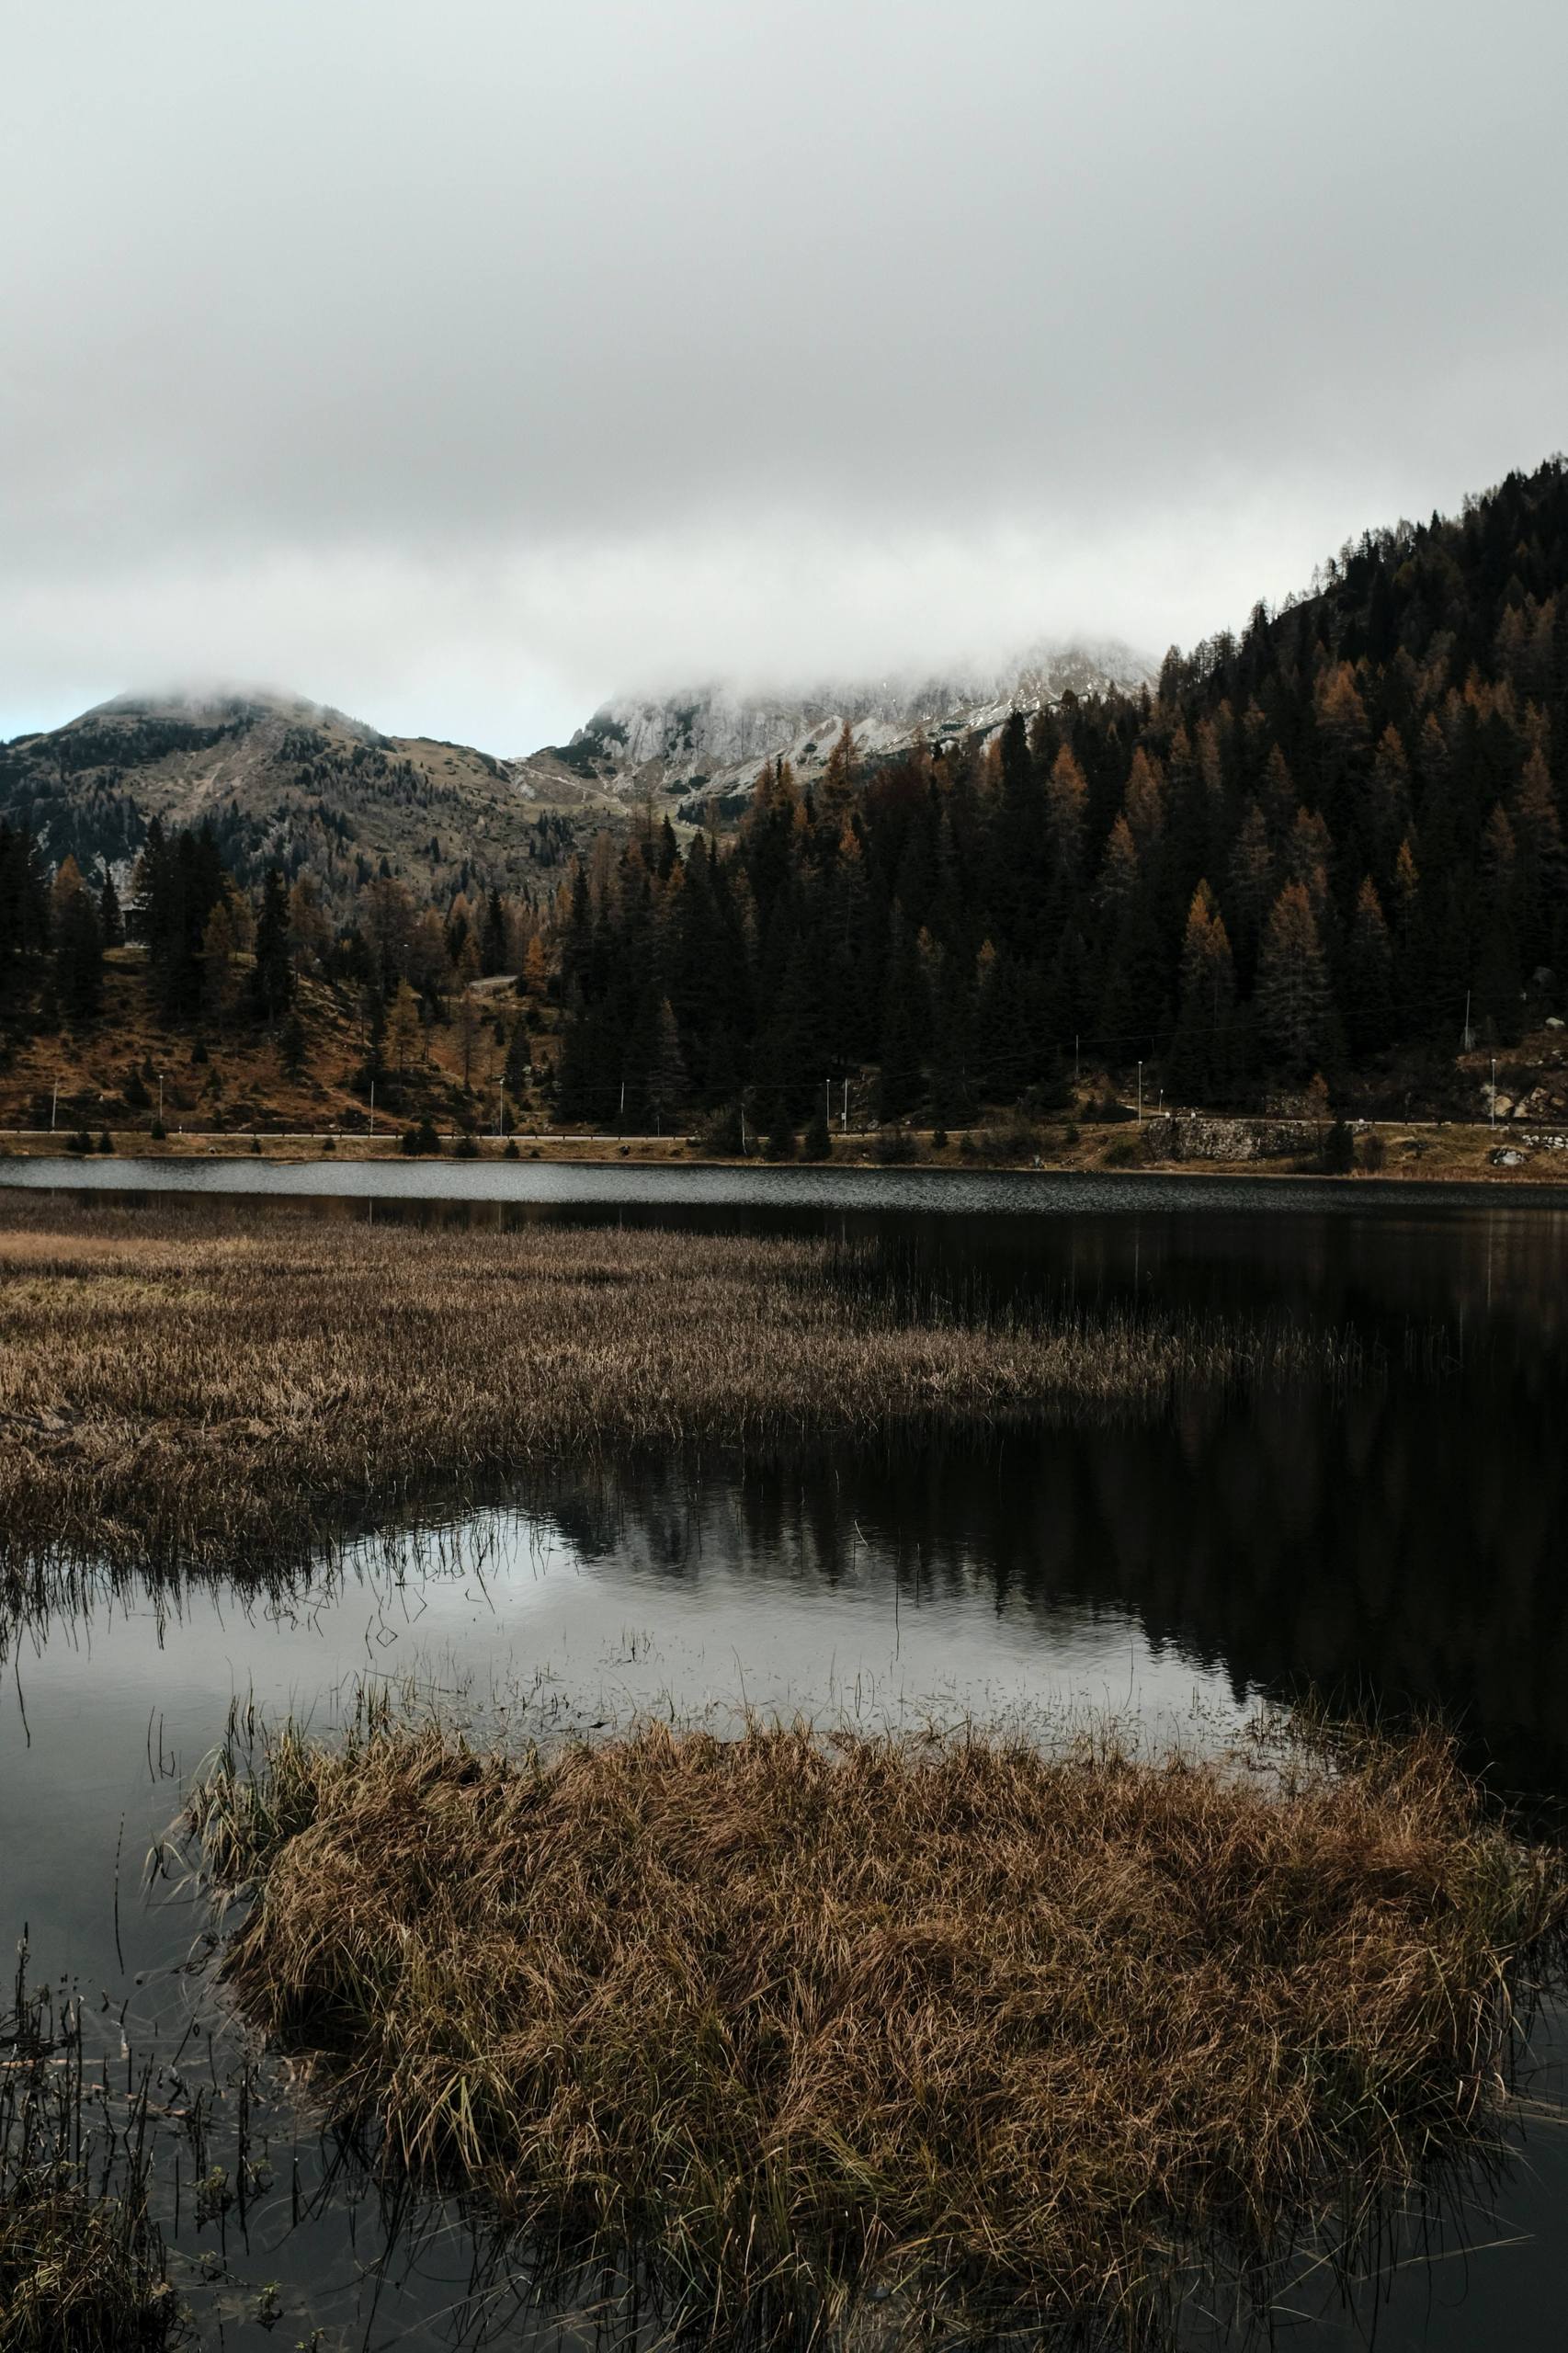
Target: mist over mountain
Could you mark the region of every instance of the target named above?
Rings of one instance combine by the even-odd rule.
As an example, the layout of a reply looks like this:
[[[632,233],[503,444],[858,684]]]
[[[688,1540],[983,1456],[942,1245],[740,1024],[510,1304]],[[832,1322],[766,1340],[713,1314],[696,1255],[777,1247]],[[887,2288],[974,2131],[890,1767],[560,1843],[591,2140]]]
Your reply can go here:
[[[567,744],[505,760],[469,745],[384,733],[366,721],[280,689],[229,685],[121,694],[58,728],[0,745],[0,815],[37,839],[53,864],[71,855],[85,873],[107,868],[124,882],[153,819],[166,830],[210,825],[226,866],[249,881],[275,864],[289,877],[308,871],[330,904],[345,904],[374,874],[393,874],[436,900],[472,888],[527,889],[605,825],[617,830],[653,796],[680,822],[732,821],[745,805],[764,760],[787,757],[804,783],[820,771],[846,722],[863,762],[896,758],[918,739],[952,743],[997,728],[1014,707],[1034,712],[1062,697],[1137,688],[1152,676],[1149,665],[1121,645],[1035,646],[1011,662],[938,678],[889,678],[762,694],[722,684],[659,698],[619,697],[600,707]]]
[[[1117,641],[1034,644],[1005,663],[953,668],[940,675],[909,673],[875,679],[829,681],[796,689],[753,690],[720,681],[670,695],[613,698],[550,757],[635,799],[659,790],[681,795],[679,814],[692,820],[744,806],[764,762],[784,758],[803,785],[821,774],[843,726],[850,727],[861,760],[889,759],[910,750],[921,735],[933,745],[994,731],[1017,709],[1030,715],[1071,695],[1135,692],[1153,679],[1156,665]]]

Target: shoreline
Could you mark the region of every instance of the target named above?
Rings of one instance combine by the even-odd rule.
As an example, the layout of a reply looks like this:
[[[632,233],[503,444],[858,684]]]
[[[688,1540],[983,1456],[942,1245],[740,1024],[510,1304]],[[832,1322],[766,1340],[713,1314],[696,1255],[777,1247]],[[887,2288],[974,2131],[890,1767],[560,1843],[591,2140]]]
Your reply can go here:
[[[274,1186],[246,1181],[265,1171],[312,1172],[323,1182],[281,1181],[277,1193],[381,1199],[355,1181],[332,1185],[332,1176],[383,1167],[406,1175],[390,1200],[550,1200],[562,1196],[535,1190],[531,1180],[548,1174],[636,1174],[637,1182],[744,1178],[760,1183],[754,1198],[819,1183],[825,1196],[846,1178],[896,1196],[912,1179],[926,1191],[1038,1178],[1055,1191],[1068,1185],[1131,1196],[1160,1181],[1186,1189],[1264,1184],[1288,1198],[1362,1198],[1387,1202],[1414,1193],[1474,1200],[1503,1194],[1523,1208],[1568,1200],[1568,1153],[1544,1153],[1515,1168],[1434,1154],[1401,1167],[1344,1173],[1280,1165],[1279,1158],[1150,1160],[1131,1167],[1058,1155],[1035,1161],[928,1158],[894,1163],[838,1152],[830,1161],[716,1158],[650,1139],[534,1139],[511,1161],[493,1138],[473,1155],[405,1155],[392,1138],[380,1149],[364,1137],[338,1139],[334,1152],[303,1136],[277,1136],[259,1152],[235,1151],[234,1136],[185,1136],[107,1153],[65,1153],[55,1136],[37,1136],[21,1151],[0,1142],[0,1190],[78,1190],[82,1193],[147,1190],[186,1191],[167,1172],[188,1172],[191,1179],[229,1179],[200,1186],[201,1192],[266,1195]],[[496,1190],[496,1177],[516,1173],[516,1189]]]

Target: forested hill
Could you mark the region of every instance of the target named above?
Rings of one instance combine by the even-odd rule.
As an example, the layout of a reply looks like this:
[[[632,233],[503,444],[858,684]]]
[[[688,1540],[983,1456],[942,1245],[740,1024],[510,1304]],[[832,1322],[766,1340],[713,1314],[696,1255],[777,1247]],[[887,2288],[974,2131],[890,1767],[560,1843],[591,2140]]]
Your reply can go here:
[[[878,1064],[882,1115],[964,1121],[981,1100],[1060,1100],[1072,1059],[1114,1070],[1156,1063],[1167,1094],[1187,1101],[1247,1102],[1319,1074],[1349,1097],[1444,1095],[1464,1037],[1505,1046],[1562,1007],[1568,967],[1568,469],[1558,459],[1469,503],[1460,517],[1371,533],[1327,566],[1311,595],[1165,664],[1153,690],[1077,699],[1006,723],[990,741],[925,749],[861,775],[847,739],[809,791],[779,763],[766,774],[733,846],[653,832],[579,872],[559,944],[564,1024],[559,1109],[570,1119],[678,1099],[725,1102],[749,1084],[759,1119],[802,1115],[835,1074]]]

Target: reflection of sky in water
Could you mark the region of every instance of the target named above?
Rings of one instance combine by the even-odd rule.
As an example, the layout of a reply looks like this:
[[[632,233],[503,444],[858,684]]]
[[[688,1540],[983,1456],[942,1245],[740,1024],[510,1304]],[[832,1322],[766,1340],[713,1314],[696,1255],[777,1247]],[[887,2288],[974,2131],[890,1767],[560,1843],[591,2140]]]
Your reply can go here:
[[[137,1897],[143,1858],[176,1813],[183,1780],[222,1736],[233,1698],[275,1720],[292,1709],[330,1734],[366,1677],[410,1685],[483,1737],[504,1722],[516,1736],[599,1726],[649,1711],[732,1727],[745,1708],[882,1728],[968,1713],[1030,1727],[1115,1712],[1186,1739],[1239,1714],[1224,1678],[1158,1648],[1119,1610],[996,1597],[981,1563],[961,1575],[949,1548],[939,1582],[857,1530],[817,1550],[798,1523],[778,1538],[758,1538],[722,1488],[696,1507],[587,1516],[580,1535],[544,1516],[496,1511],[419,1543],[366,1540],[284,1608],[223,1585],[197,1586],[161,1607],[135,1585],[19,1643],[0,1691],[0,1937],[29,1932],[33,1977],[70,1975],[85,1997],[89,2052],[119,2077],[124,2052],[173,2054],[192,2021],[218,2029],[216,2084],[236,2066],[239,2049],[206,1975],[183,1972],[206,1910],[165,1883],[148,1904]],[[399,2243],[383,2281],[366,2273],[383,2241],[378,2216],[347,2177],[319,2211],[295,2222],[292,2182],[320,2179],[322,2156],[310,2120],[278,2086],[256,2109],[273,2134],[274,2187],[240,2228],[230,2218],[223,2275],[211,2282],[179,2268],[219,2246],[216,2225],[193,2230],[187,2196],[176,2272],[209,2329],[223,2314],[226,2343],[265,2342],[254,2317],[257,2282],[281,2280],[287,2343],[324,2319],[332,2344],[445,2346],[467,2281],[472,2242],[456,2215],[415,2250]],[[584,2332],[545,2311],[517,2312],[507,2290],[494,2302],[495,2344],[583,2342]]]
[[[994,1597],[983,1575],[967,1586],[896,1575],[887,1552],[853,1531],[833,1577],[802,1565],[799,1545],[748,1544],[737,1559],[703,1517],[691,1522],[679,1563],[634,1519],[611,1541],[581,1545],[549,1518],[495,1511],[423,1546],[364,1542],[294,1604],[278,1608],[224,1586],[194,1587],[161,1609],[135,1587],[19,1646],[0,1714],[0,1932],[12,1937],[27,1919],[39,1967],[107,1970],[113,1958],[108,1903],[122,1809],[131,1872],[177,1802],[177,1782],[222,1736],[231,1698],[252,1699],[270,1717],[294,1709],[325,1730],[338,1721],[360,1677],[411,1679],[465,1721],[503,1709],[515,1733],[603,1725],[650,1711],[730,1728],[744,1709],[882,1728],[968,1715],[989,1720],[1036,1713],[1135,1716],[1147,1739],[1191,1738],[1194,1722],[1233,1724],[1240,1712],[1223,1676],[1151,1643],[1132,1619],[1111,1608]],[[121,1939],[143,1944],[157,1927],[122,1902]]]

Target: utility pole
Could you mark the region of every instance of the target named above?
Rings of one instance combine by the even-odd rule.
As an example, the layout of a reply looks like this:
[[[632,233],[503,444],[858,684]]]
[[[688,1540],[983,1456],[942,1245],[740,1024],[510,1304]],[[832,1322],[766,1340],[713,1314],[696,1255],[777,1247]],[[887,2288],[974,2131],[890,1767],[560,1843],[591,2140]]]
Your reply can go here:
[[[158,1074],[159,1094],[158,1104],[158,1120],[161,1127],[164,1122],[164,1074],[160,1071]]]
[[[741,1149],[743,1160],[747,1156],[747,1140],[745,1108],[743,1097],[740,1108]]]
[[[1467,990],[1462,1037],[1462,1051],[1467,1052],[1472,1050],[1473,1043],[1473,1036],[1471,1024],[1471,992]]]
[[[375,1083],[373,1077],[369,1082],[368,1133],[374,1135]]]
[[[1142,1063],[1140,1059],[1137,1067],[1137,1119],[1140,1125],[1142,1123]]]
[[[58,1095],[58,1078],[53,1085],[51,1098],[51,1132],[55,1132],[56,1123]]]
[[[847,1133],[847,1106],[848,1080],[846,1075],[843,1080],[842,1094],[841,1122],[841,1133]]]
[[[498,1105],[497,1137],[499,1141],[505,1134],[505,1118],[504,1104],[505,1084],[504,1078],[498,1081]]]
[[[1496,1118],[1495,1101],[1496,1096],[1496,1057],[1494,1053],[1491,1058],[1491,1086],[1489,1124],[1494,1128]]]

